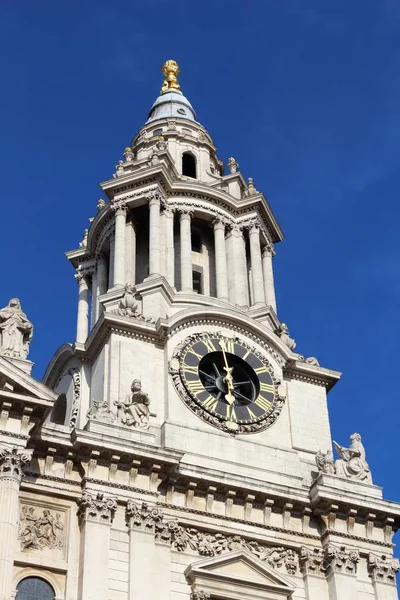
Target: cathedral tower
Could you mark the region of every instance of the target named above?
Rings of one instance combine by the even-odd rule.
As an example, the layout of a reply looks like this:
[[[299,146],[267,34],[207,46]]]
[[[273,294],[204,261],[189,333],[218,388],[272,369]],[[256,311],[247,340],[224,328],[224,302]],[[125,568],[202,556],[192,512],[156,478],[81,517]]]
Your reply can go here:
[[[67,253],[78,284],[76,341],[62,346],[51,359],[42,384],[32,379],[26,355],[3,335],[0,348],[0,396],[3,400],[0,426],[0,599],[42,600],[190,600],[304,600],[397,599],[392,537],[400,524],[400,505],[383,500],[381,488],[373,484],[360,434],[353,434],[348,449],[335,443],[338,458],[334,463],[326,396],[341,375],[298,353],[287,327],[278,317],[272,264],[276,246],[284,236],[265,196],[257,190],[252,179],[244,179],[233,157],[223,166],[213,141],[180,88],[178,64],[170,59],[163,65],[164,83],[147,119],[124,152],[113,176],[101,184],[103,196],[78,248]],[[0,321],[12,330],[22,311],[15,304],[0,311]],[[27,349],[30,322],[24,314],[25,332],[19,347]]]

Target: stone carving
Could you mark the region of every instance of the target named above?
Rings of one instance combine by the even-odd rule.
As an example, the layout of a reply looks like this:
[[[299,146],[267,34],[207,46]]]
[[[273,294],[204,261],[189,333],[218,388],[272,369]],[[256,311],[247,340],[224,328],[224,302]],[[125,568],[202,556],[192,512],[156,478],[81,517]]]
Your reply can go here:
[[[136,292],[137,294],[136,288],[131,283],[127,283],[124,288],[125,292],[123,297],[120,301],[117,308],[112,311],[112,313],[122,316],[129,317],[137,319],[148,322],[155,322],[152,318],[148,317],[146,318],[139,310],[139,305],[135,297]]]
[[[84,231],[84,235],[82,240],[79,244],[79,247],[82,248],[87,247],[88,233],[88,229],[85,229]]]
[[[33,450],[28,450],[23,448],[0,445],[0,479],[7,479],[16,481],[20,483],[22,478],[23,468],[29,464],[32,458]]]
[[[300,563],[300,570],[303,575],[309,574],[316,575],[324,575],[324,555],[322,549],[318,548],[310,548],[303,546],[300,550],[299,565]]]
[[[356,479],[370,483],[372,483],[372,479],[370,470],[366,460],[366,455],[364,447],[362,443],[360,434],[355,433],[350,436],[351,443],[349,448],[345,448],[334,442],[334,446],[340,457],[335,463],[335,467],[336,475],[352,479]]]
[[[358,550],[348,549],[344,546],[337,546],[333,544],[329,544],[325,549],[324,556],[324,569],[334,572],[340,572],[355,575],[357,572],[357,565],[360,559]]]
[[[320,366],[318,359],[315,357],[311,357],[305,358],[304,355],[300,354],[297,355],[298,359],[299,360],[311,365],[318,366]]]
[[[249,178],[248,181],[247,187],[245,191],[245,196],[250,196],[258,193],[254,185],[253,178]]]
[[[118,178],[124,175],[124,171],[123,162],[121,159],[115,167],[116,168],[116,172],[113,176],[114,178]]]
[[[132,382],[131,389],[131,393],[126,396],[124,400],[119,400],[114,402],[118,410],[117,414],[117,418],[122,424],[135,427],[145,428],[149,428],[149,423],[150,409],[149,411],[150,400],[148,394],[142,391],[140,379],[136,379]]]
[[[285,323],[281,323],[280,327],[277,332],[278,335],[286,346],[291,350],[294,350],[296,346],[296,343],[294,339],[290,337],[288,328],[286,324]]]
[[[160,135],[159,137],[158,135],[157,141],[155,146],[158,152],[159,151],[165,151],[167,148],[167,143],[164,137],[165,136]]]
[[[191,593],[190,600],[209,600],[211,597],[210,593],[206,592],[202,590],[198,590],[196,591],[192,591]]]
[[[20,541],[22,550],[33,549],[43,549],[47,548],[52,549],[62,548],[64,544],[64,524],[61,519],[61,513],[57,512],[54,514],[48,509],[42,509],[42,516],[35,515],[35,508],[31,506],[21,506],[19,533],[18,537]]]
[[[33,331],[33,326],[21,308],[21,304],[19,298],[11,298],[7,306],[0,310],[0,355],[17,358],[26,359],[29,352],[29,345],[32,339]]]
[[[109,408],[107,400],[98,401],[94,400],[91,407],[88,411],[86,415],[89,420],[96,420],[106,422],[115,422],[116,416]]]
[[[106,201],[105,203],[104,199],[100,198],[98,201],[97,206],[97,211],[100,212],[106,205]]]
[[[88,520],[105,523],[112,524],[117,507],[117,502],[115,498],[106,496],[102,493],[92,494],[87,491],[83,491],[79,505],[78,516],[81,520]]]
[[[284,567],[289,574],[296,574],[298,567],[298,556],[295,551],[289,548],[268,546],[255,541],[249,541],[238,535],[227,535],[220,533],[213,533],[201,531],[195,528],[180,525],[176,520],[164,521],[164,516],[161,510],[157,508],[151,508],[144,502],[140,507],[133,501],[128,501],[126,512],[127,522],[130,528],[140,528],[154,531],[156,541],[170,544],[177,552],[183,552],[189,549],[201,556],[208,557],[219,555],[224,552],[235,551],[241,549],[246,549],[273,568],[279,568]]]
[[[124,156],[125,162],[133,162],[134,158],[134,154],[131,148],[130,147],[126,147],[124,151]]]
[[[80,403],[80,397],[81,381],[79,369],[75,367],[68,370],[68,374],[71,375],[73,382],[73,399],[71,412],[69,424],[70,427],[75,427],[79,411]]]
[[[335,470],[333,458],[333,454],[331,450],[326,451],[325,453],[320,450],[316,453],[315,459],[318,469],[320,472],[328,474],[335,474]]]
[[[386,555],[377,556],[371,553],[368,556],[367,564],[369,573],[373,581],[380,581],[386,583],[391,583],[395,584],[396,580],[396,573],[398,573],[400,569],[399,560]]]
[[[233,174],[237,172],[239,168],[239,165],[233,157],[230,157],[228,160],[228,169],[231,174]]]

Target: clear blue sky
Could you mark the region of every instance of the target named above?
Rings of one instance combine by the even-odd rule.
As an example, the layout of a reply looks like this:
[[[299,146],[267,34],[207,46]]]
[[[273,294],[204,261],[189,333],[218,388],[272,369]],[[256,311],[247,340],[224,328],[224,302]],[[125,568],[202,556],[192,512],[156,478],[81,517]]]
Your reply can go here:
[[[101,195],[97,183],[109,179],[123,150],[144,121],[162,83],[161,64],[170,57],[180,62],[182,88],[215,141],[222,159],[235,156],[245,177],[253,177],[257,188],[265,192],[287,237],[276,249],[275,267],[279,317],[287,323],[301,353],[318,357],[322,365],[342,371],[344,377],[328,397],[334,439],[345,445],[354,430],[362,434],[375,483],[383,486],[386,498],[400,500],[398,403],[399,399],[400,281],[399,210],[400,152],[400,3],[396,0],[212,0],[132,2],[1,1],[0,61],[2,88],[0,96],[1,166],[1,269],[0,306],[16,295],[35,327],[30,357],[35,363],[34,375],[40,379],[52,354],[63,342],[74,341],[77,293],[73,272],[63,253],[76,247]]]

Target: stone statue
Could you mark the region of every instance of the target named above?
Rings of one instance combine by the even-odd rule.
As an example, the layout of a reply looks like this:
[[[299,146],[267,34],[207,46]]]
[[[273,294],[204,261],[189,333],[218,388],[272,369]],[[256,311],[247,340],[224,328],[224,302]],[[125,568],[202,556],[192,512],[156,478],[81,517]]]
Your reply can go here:
[[[88,229],[85,229],[84,231],[84,235],[82,240],[79,244],[80,249],[81,248],[83,247],[87,247],[88,231]]]
[[[106,205],[106,201],[105,203],[104,199],[100,198],[98,201],[97,206],[97,211],[101,211]]]
[[[290,337],[288,328],[286,324],[285,323],[281,323],[278,333],[279,336],[282,340],[289,348],[290,350],[294,350],[296,346],[296,343],[294,339]]]
[[[156,146],[157,151],[163,151],[167,149],[167,143],[164,137],[165,136],[160,135],[157,139]]]
[[[231,174],[233,174],[237,172],[239,168],[239,163],[232,157],[231,156],[228,160],[228,170],[229,170]]]
[[[340,458],[336,460],[335,465],[336,475],[352,479],[357,479],[368,483],[372,483],[372,478],[369,466],[366,460],[366,453],[362,443],[360,434],[354,432],[350,437],[351,444],[349,448],[345,448],[333,441],[335,448],[338,453]]]
[[[124,175],[123,161],[121,159],[116,166],[116,170],[115,177],[119,178],[120,177]]]
[[[120,301],[117,308],[112,311],[113,313],[121,316],[125,316],[134,318],[150,322],[153,320],[150,318],[145,318],[143,314],[139,312],[139,305],[136,299],[135,300],[136,288],[130,283],[125,284],[125,292],[123,297]]]
[[[315,459],[318,469],[320,472],[333,475],[335,474],[335,470],[332,451],[330,449],[325,453],[320,450],[316,453]]]
[[[133,162],[134,158],[134,154],[131,148],[130,147],[126,147],[124,151],[124,156],[125,162]]]
[[[0,310],[0,355],[17,358],[26,359],[29,351],[29,345],[32,339],[33,331],[33,326],[21,308],[20,300],[17,298],[13,298],[9,301],[8,306]]]
[[[248,196],[253,195],[257,193],[257,191],[254,185],[253,178],[249,177],[247,187],[245,191],[245,196]]]
[[[149,419],[150,413],[149,409],[150,401],[148,394],[142,391],[140,379],[136,379],[132,382],[131,389],[132,393],[126,396],[125,400],[120,400],[114,402],[118,409],[117,418],[122,424],[135,427],[148,428],[149,424]]]

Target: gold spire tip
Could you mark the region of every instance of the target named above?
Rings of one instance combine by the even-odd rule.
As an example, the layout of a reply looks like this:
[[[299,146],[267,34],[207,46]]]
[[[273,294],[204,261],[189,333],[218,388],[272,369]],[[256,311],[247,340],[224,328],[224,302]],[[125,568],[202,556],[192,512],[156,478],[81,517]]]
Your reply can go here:
[[[180,90],[180,86],[177,79],[178,75],[180,74],[179,67],[176,61],[172,60],[167,60],[164,64],[161,69],[165,76],[165,78],[161,90],[161,94],[165,93],[169,91],[175,91]]]

